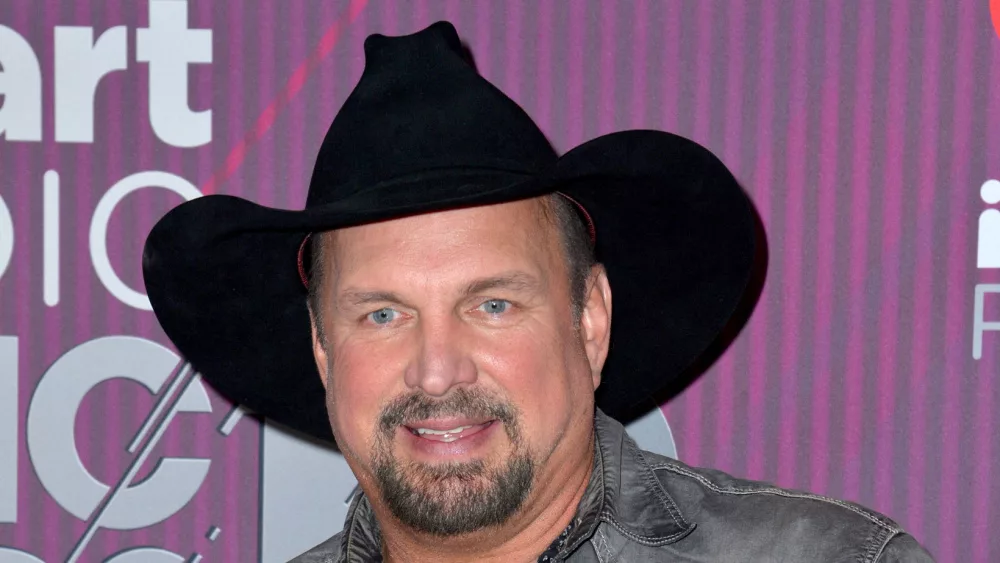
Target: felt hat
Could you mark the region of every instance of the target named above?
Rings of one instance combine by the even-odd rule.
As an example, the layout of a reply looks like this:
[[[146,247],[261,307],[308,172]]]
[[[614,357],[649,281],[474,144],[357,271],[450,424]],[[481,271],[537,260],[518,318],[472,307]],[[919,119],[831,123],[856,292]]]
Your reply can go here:
[[[636,130],[607,134],[558,156],[535,123],[517,104],[479,75],[466,59],[454,26],[441,21],[420,32],[402,37],[370,36],[364,43],[365,67],[362,76],[333,121],[319,150],[304,210],[273,209],[234,196],[212,195],[186,202],[167,213],[153,228],[144,247],[143,272],[150,302],[163,330],[197,371],[224,396],[282,424],[323,440],[332,440],[322,384],[313,360],[301,250],[312,233],[435,211],[508,202],[558,192],[575,202],[592,230],[597,258],[605,266],[614,297],[614,319],[609,352],[596,398],[597,406],[612,416],[621,416],[671,383],[718,337],[740,300],[751,273],[754,250],[753,216],[748,200],[731,173],[710,151],[687,139],[662,131]]]

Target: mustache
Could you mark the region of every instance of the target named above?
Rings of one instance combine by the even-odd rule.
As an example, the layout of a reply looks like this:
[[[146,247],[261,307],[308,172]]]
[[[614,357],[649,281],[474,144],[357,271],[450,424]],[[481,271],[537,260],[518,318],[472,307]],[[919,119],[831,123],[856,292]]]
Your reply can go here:
[[[447,416],[465,416],[471,418],[486,418],[498,420],[503,423],[508,433],[516,432],[518,413],[516,407],[508,401],[482,389],[458,388],[442,399],[434,399],[422,392],[416,391],[393,400],[382,409],[378,422],[379,431],[384,435],[389,435],[402,425],[431,418]],[[511,434],[512,439],[517,437]]]

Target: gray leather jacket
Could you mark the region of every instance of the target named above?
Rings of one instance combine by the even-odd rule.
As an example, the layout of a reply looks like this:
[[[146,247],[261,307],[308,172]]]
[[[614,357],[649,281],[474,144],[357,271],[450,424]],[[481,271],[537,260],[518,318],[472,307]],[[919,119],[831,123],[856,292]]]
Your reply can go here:
[[[692,468],[675,460],[638,449],[621,424],[597,410],[595,421],[597,447],[593,473],[568,535],[557,540],[547,552],[556,556],[540,560],[578,563],[639,562],[843,562],[918,563],[933,562],[932,557],[890,519],[854,504],[735,478],[718,471]],[[363,494],[358,494],[349,510],[343,531],[296,559],[292,563],[352,563],[382,561],[379,531],[372,509]]]

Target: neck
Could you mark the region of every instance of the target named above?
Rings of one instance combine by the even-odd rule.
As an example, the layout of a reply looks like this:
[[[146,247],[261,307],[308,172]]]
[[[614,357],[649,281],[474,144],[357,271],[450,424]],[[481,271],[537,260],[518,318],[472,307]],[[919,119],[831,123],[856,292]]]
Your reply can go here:
[[[382,507],[373,503],[373,510],[381,527],[383,556],[386,562],[417,561],[436,561],[527,562],[536,560],[572,521],[589,482],[593,464],[594,442],[592,434],[589,448],[579,463],[553,464],[556,473],[541,476],[545,483],[532,492],[522,508],[506,524],[459,536],[445,538],[418,533],[404,526]],[[570,475],[563,472],[566,467],[574,467]]]

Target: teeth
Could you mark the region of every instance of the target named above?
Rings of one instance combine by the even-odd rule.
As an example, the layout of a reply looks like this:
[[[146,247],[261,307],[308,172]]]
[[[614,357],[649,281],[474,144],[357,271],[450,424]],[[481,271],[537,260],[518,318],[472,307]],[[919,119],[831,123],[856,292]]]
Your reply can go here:
[[[421,435],[426,434],[440,435],[455,434],[459,433],[473,426],[460,426],[453,429],[446,430],[442,431],[430,429],[422,428],[415,428],[416,432]]]

